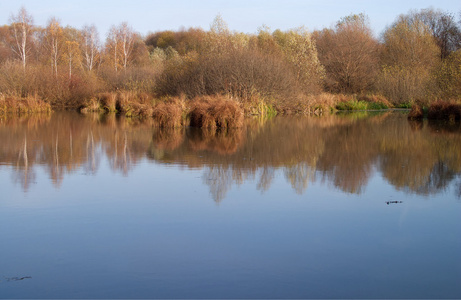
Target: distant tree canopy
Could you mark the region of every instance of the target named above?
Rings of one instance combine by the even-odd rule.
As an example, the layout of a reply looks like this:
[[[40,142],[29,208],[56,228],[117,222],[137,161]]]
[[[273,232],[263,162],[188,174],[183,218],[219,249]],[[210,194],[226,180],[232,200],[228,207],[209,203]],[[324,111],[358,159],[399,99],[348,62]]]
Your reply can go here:
[[[343,17],[333,27],[311,32],[302,27],[284,31],[262,25],[255,34],[231,31],[220,15],[216,17],[207,31],[199,28],[159,31],[143,37],[127,23],[115,24],[101,41],[97,28],[93,24],[79,29],[65,26],[56,18],[50,18],[45,27],[34,25],[32,16],[22,7],[17,13],[12,15],[8,24],[0,27],[0,93],[15,95],[37,95],[50,102],[74,105],[100,91],[125,90],[148,93],[159,96],[184,94],[189,97],[212,94],[226,94],[244,101],[263,100],[294,103],[309,96],[325,92],[354,95],[375,93],[385,97],[395,104],[414,102],[429,102],[441,97],[457,99],[461,98],[461,60],[461,11],[457,20],[454,14],[433,9],[425,9],[401,15],[377,39],[371,29],[369,18],[364,14],[353,14]]]
[[[418,12],[414,11],[408,14],[407,19],[407,23],[415,23],[420,22],[426,25],[430,33],[435,39],[437,44],[440,49],[441,58],[443,59],[449,56],[453,52],[461,48],[461,29],[457,25],[453,14],[430,8],[431,9],[424,9]]]
[[[374,38],[369,23],[368,17],[363,14],[346,16],[339,21],[334,28],[326,29],[315,33],[319,55],[320,62],[325,66],[327,76],[325,83],[326,89],[333,92],[354,93],[360,93],[368,90],[372,90],[377,75],[379,51],[378,50],[378,41]]]
[[[382,69],[380,85],[381,91],[389,98],[397,103],[401,102],[422,101],[435,97],[437,92],[434,83],[432,74],[440,62],[440,56],[441,50],[432,34],[430,28],[422,20],[406,15],[401,15],[394,24],[385,31],[383,37],[384,42],[381,54],[381,63]]]
[[[187,30],[173,31],[164,31],[153,33],[148,35],[145,41],[146,46],[152,51],[156,48],[166,49],[170,47],[176,50],[179,54],[183,55],[191,51],[195,51],[199,52],[201,50],[201,46],[205,37],[205,33],[202,29],[196,28],[191,28]]]
[[[317,58],[317,51],[308,32],[300,29],[283,32],[277,31],[278,36],[265,31],[256,36],[230,31],[224,21],[218,16],[212,23],[210,31],[201,33],[200,44],[196,43],[186,55],[181,55],[181,59],[167,60],[167,67],[164,75],[161,79],[159,87],[163,94],[177,94],[184,93],[191,96],[206,94],[226,93],[244,99],[251,99],[255,97],[284,98],[292,98],[299,92],[313,93],[319,91],[323,70]],[[266,43],[270,43],[275,50],[269,51],[257,41],[265,34]],[[188,33],[197,34],[196,30]],[[171,43],[165,51],[169,49]]]

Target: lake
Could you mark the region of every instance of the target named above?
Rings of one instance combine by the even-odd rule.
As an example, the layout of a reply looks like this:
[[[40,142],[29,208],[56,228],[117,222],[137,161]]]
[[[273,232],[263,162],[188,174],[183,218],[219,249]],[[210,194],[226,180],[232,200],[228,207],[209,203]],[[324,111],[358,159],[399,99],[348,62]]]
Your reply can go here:
[[[0,298],[461,298],[461,128],[459,123],[409,122],[404,112],[362,113],[312,117],[278,117],[270,119],[247,119],[244,128],[217,132],[192,128],[160,129],[148,122],[105,116],[57,112],[50,115],[36,115],[13,118],[0,117]]]

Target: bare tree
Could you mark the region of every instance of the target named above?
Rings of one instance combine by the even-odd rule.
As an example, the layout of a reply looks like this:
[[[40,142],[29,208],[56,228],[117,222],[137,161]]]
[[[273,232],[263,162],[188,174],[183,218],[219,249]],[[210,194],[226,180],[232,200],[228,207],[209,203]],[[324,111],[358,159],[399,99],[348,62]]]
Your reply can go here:
[[[118,65],[122,66],[125,71],[128,65],[131,60],[136,35],[129,25],[125,21],[118,26],[119,27],[112,26],[109,32],[106,48],[110,51],[114,61],[114,66],[116,73],[118,70]]]
[[[119,71],[118,70],[118,51],[119,37],[116,26],[112,26],[110,29],[107,40],[106,45],[106,49],[110,52],[113,59],[115,72]]]
[[[66,27],[64,31],[65,41],[63,54],[64,60],[67,64],[69,68],[69,79],[73,78],[72,77],[72,71],[74,67],[81,67],[82,65],[81,53],[80,49],[80,45],[82,42],[82,35],[80,31],[74,28]]]
[[[64,42],[65,44],[63,31],[61,26],[59,20],[53,17],[48,22],[48,24],[45,30],[45,47],[48,51],[50,56],[50,62],[53,74],[54,73],[56,77],[58,73],[58,63],[61,58]]]
[[[455,17],[451,14],[430,8],[428,9],[424,9],[418,12],[412,12],[409,14],[407,19],[409,23],[422,22],[427,26],[435,39],[441,51],[441,58],[444,59],[451,53],[461,48],[461,31],[456,24]]]
[[[416,20],[410,21],[407,15],[401,15],[394,24],[385,31],[383,35],[383,42],[381,54],[381,62],[382,68],[379,81],[379,90],[394,103],[406,103],[414,101],[429,101],[433,95],[435,90],[433,77],[433,73],[440,62],[440,49],[430,30],[430,28],[420,20]]]
[[[12,44],[12,48],[13,52],[17,55],[22,62],[25,71],[27,58],[29,54],[31,47],[31,38],[33,27],[33,19],[31,15],[29,15],[25,8],[21,7],[17,15],[13,15],[10,17],[10,21],[14,43]]]
[[[90,26],[84,26],[82,31],[83,37],[83,45],[84,65],[87,70],[92,71],[96,64],[99,50],[99,44],[100,44],[98,31],[94,24]]]
[[[126,71],[127,65],[128,63],[131,58],[132,50],[133,52],[134,39],[135,35],[131,27],[130,28],[126,22],[125,22],[120,25],[119,29],[120,37],[123,62],[123,66]]]
[[[378,42],[374,37],[369,25],[368,18],[362,14],[357,15],[351,15],[341,19],[333,29],[326,29],[316,33],[317,45],[320,62],[325,66],[327,78],[325,82],[327,89],[335,92],[358,93],[363,92],[372,88],[377,74],[378,64]]]

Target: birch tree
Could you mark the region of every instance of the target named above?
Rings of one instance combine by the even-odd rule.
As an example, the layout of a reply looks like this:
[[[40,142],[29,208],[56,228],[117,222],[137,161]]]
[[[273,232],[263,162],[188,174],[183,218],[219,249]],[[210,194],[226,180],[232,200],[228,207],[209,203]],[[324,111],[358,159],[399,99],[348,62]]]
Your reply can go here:
[[[115,71],[116,72],[118,71],[119,61],[118,62],[119,37],[116,26],[112,26],[110,29],[107,40],[106,44],[106,48],[112,58]]]
[[[131,58],[133,50],[134,43],[134,39],[135,35],[132,29],[128,26],[129,25],[125,22],[120,25],[119,31],[121,44],[123,66],[125,70],[126,70],[128,63]]]
[[[276,39],[283,51],[286,59],[293,69],[299,87],[309,93],[318,91],[324,77],[325,71],[323,67],[319,62],[317,50],[315,43],[311,37],[311,35],[305,28],[301,27],[284,33],[278,33]]]
[[[100,43],[99,38],[99,34],[94,24],[90,26],[84,26],[82,31],[83,39],[82,49],[83,47],[83,55],[84,61],[83,59],[84,66],[88,71],[92,71],[96,65],[97,59],[99,55],[99,45]]]
[[[81,34],[78,30],[71,28],[67,27],[65,30],[65,41],[64,45],[63,54],[64,62],[68,65],[69,73],[69,79],[73,78],[72,77],[72,71],[75,66],[81,66],[81,56],[80,45],[82,38]]]
[[[49,62],[53,73],[56,77],[58,74],[58,65],[62,55],[63,47],[65,43],[63,31],[59,21],[55,18],[51,18],[48,22],[48,24],[45,30],[44,45],[48,52],[50,58]]]
[[[11,29],[14,42],[12,43],[11,47],[13,51],[18,57],[22,62],[23,67],[25,71],[27,59],[29,55],[32,40],[31,39],[33,28],[33,19],[31,15],[29,15],[25,8],[21,7],[17,15],[12,15],[10,18]]]
[[[112,26],[109,32],[106,47],[110,53],[113,60],[114,66],[115,71],[117,72],[119,67],[122,67],[125,71],[132,58],[133,49],[136,35],[129,25],[125,21],[118,26]]]

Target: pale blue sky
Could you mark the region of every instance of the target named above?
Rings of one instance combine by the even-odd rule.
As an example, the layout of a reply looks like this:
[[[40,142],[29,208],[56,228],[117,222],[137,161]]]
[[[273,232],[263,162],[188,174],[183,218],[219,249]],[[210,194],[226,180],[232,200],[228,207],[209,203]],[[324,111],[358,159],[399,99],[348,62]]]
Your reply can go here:
[[[258,28],[264,24],[268,26],[273,30],[278,29],[286,30],[304,25],[310,30],[320,29],[331,26],[342,17],[354,13],[365,13],[370,17],[371,25],[377,37],[387,26],[391,24],[399,14],[406,13],[411,9],[419,9],[431,7],[455,14],[458,21],[461,10],[461,0],[358,0],[343,1],[331,0],[236,0],[232,1],[218,0],[107,0],[103,1],[93,0],[65,1],[61,0],[0,0],[0,24],[8,24],[10,15],[17,12],[23,5],[33,17],[36,25],[45,26],[48,19],[53,16],[61,20],[62,25],[69,25],[80,29],[86,24],[95,24],[99,31],[101,38],[104,39],[110,26],[126,21],[132,26],[134,30],[144,35],[150,32],[169,29],[176,30],[182,26],[186,28],[193,27],[200,27],[204,29],[209,29],[210,24],[216,15],[220,14],[228,24],[230,29],[250,33],[256,33]]]

